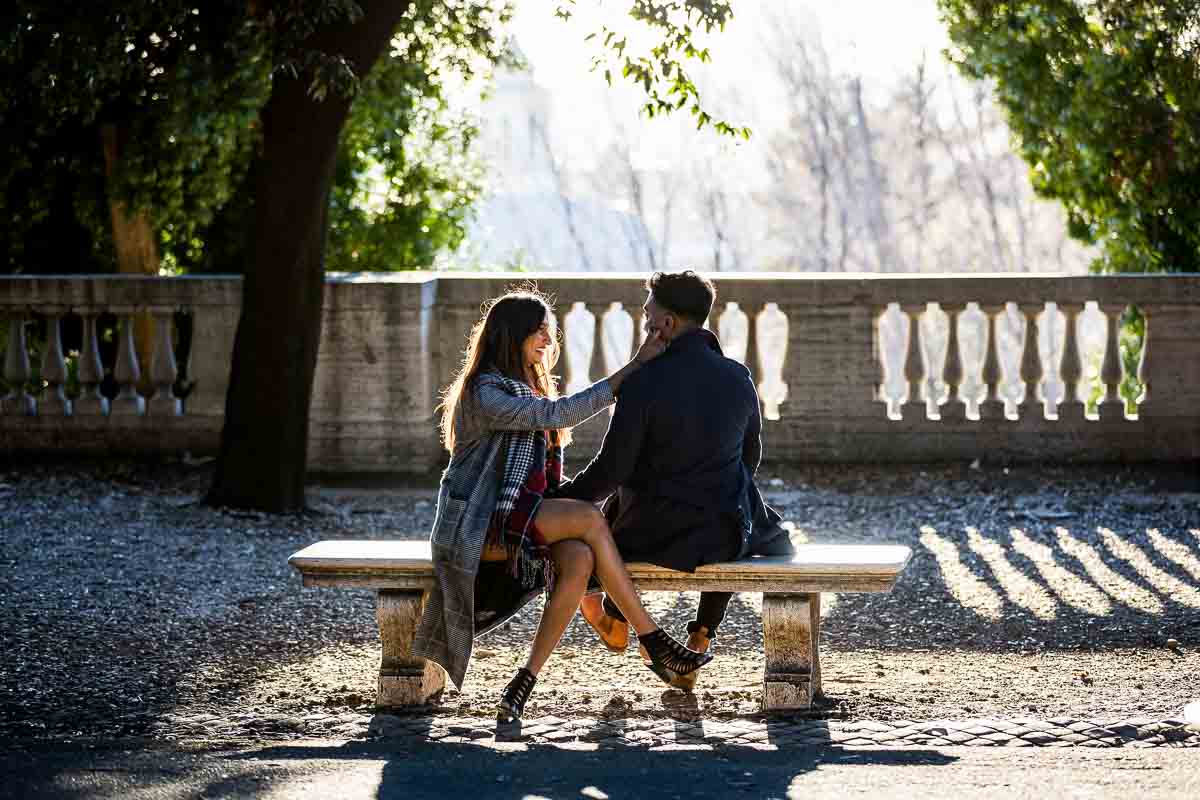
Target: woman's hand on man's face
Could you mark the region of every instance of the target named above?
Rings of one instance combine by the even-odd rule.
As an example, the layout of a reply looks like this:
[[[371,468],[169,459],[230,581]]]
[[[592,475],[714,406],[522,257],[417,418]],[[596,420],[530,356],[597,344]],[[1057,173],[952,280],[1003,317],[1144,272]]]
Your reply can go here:
[[[635,360],[641,365],[662,354],[666,348],[666,343],[659,332],[655,330],[648,332],[645,339],[639,348],[635,356]]]

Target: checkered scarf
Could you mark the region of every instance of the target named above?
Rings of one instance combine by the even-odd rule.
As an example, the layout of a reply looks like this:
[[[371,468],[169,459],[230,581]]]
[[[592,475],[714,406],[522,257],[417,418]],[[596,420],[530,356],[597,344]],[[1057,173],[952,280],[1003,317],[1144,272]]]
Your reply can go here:
[[[502,451],[504,455],[504,468],[500,491],[496,509],[497,521],[502,525],[512,512],[521,490],[535,465],[536,451],[536,431],[508,431],[503,434]],[[526,383],[503,376],[502,382],[506,390],[515,396],[532,398],[536,395]]]
[[[555,578],[553,563],[547,548],[535,545],[528,535],[528,529],[541,502],[540,496],[527,518],[516,520],[514,525],[509,524],[522,491],[531,491],[528,486],[530,476],[546,468],[547,444],[540,433],[535,431],[508,431],[503,434],[501,449],[504,454],[504,469],[498,501],[489,530],[497,537],[495,543],[504,546],[508,555],[510,574],[526,589],[536,589],[540,585],[549,591],[553,589]],[[502,383],[507,391],[517,397],[534,397],[535,393],[526,383],[502,377]],[[505,536],[503,530],[515,530],[520,527],[521,538],[515,541]]]

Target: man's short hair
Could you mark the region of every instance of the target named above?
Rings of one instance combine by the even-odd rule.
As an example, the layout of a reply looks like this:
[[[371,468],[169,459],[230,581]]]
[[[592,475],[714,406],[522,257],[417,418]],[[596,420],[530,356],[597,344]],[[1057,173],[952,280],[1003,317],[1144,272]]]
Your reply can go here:
[[[713,282],[690,270],[674,273],[656,272],[647,280],[646,287],[652,294],[656,303],[666,309],[698,325],[703,325],[710,313],[716,298],[716,290]]]

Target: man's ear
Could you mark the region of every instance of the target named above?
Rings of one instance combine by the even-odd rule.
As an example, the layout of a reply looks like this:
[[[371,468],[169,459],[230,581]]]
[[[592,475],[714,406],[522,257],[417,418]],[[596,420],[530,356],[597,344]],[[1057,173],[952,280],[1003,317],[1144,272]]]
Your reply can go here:
[[[674,313],[667,312],[662,319],[662,326],[665,334],[666,334],[665,338],[669,340],[673,336],[674,332],[679,326],[679,320]]]

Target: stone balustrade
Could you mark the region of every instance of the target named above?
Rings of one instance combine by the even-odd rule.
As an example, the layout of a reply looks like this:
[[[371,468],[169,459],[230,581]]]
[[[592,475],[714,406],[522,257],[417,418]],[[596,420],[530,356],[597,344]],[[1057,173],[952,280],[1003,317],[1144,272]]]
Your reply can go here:
[[[1200,459],[1200,276],[862,276],[748,273],[715,275],[720,297],[709,322],[730,355],[749,365],[763,400],[766,456],[773,461],[1170,461]],[[216,451],[241,293],[240,279],[228,277],[13,277],[0,277],[0,315],[7,323],[0,418],[0,451]],[[630,275],[528,275],[417,272],[329,276],[311,414],[309,466],[316,471],[432,472],[445,461],[435,432],[438,395],[460,365],[466,336],[484,300],[527,278],[555,296],[566,348],[558,372],[568,388],[583,386],[625,363],[640,336],[644,278]],[[570,462],[577,467],[598,444],[608,417],[601,415],[578,428]],[[1146,335],[1126,337],[1119,321],[1138,315]],[[188,347],[180,349],[181,321],[188,326]],[[180,373],[186,374],[186,396],[177,396]]]
[[[240,303],[241,281],[234,278],[165,278],[130,276],[15,277],[0,277],[0,333],[5,355],[2,377],[6,392],[0,400],[0,450],[103,452],[214,452],[223,418],[229,361]],[[193,332],[186,365],[176,363],[176,319],[183,311]],[[190,389],[185,400],[175,394],[181,366],[186,372]],[[138,348],[134,332],[148,340]],[[38,332],[35,351],[30,331]]]

